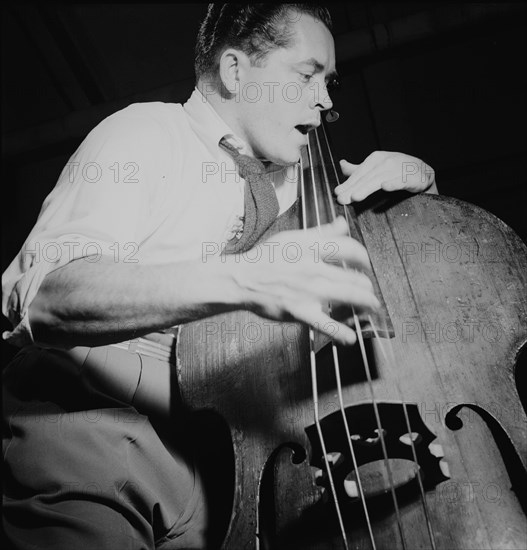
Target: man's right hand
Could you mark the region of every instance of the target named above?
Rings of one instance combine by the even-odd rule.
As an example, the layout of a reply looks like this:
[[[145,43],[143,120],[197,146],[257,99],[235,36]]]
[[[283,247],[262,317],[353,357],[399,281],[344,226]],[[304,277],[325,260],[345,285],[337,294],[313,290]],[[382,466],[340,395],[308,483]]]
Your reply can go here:
[[[216,256],[211,260],[151,265],[116,263],[112,257],[103,257],[96,263],[86,262],[82,258],[71,262],[48,274],[29,308],[29,318],[35,342],[52,347],[98,346],[122,341],[172,326],[243,308],[273,320],[305,322],[342,344],[354,344],[356,336],[352,328],[329,317],[324,311],[330,302],[340,309],[355,308],[357,312],[374,309],[379,305],[373,293],[371,281],[363,272],[369,270],[368,256],[363,246],[347,236],[347,223],[341,218],[331,224],[304,231],[281,232],[243,255]]]
[[[307,230],[287,231],[279,233],[240,257],[229,260],[236,263],[233,272],[247,308],[262,316],[279,321],[298,321],[306,323],[342,344],[353,344],[356,340],[356,334],[352,328],[329,317],[324,311],[329,303],[351,310],[366,311],[377,309],[380,305],[374,294],[371,281],[365,273],[371,270],[367,251],[359,242],[349,237],[347,224],[343,218],[338,218],[333,223]]]

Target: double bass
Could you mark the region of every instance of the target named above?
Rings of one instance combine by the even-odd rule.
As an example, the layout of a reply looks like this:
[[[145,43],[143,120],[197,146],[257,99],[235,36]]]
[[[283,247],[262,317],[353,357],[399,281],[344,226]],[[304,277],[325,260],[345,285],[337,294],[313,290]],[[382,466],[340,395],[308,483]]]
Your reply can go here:
[[[338,215],[346,216],[351,236],[364,242],[371,259],[376,292],[383,306],[379,314],[353,317],[359,343],[352,347],[341,347],[302,324],[272,322],[247,311],[230,312],[179,327],[173,385],[178,388],[171,406],[185,412],[183,424],[207,491],[210,518],[209,547],[222,550],[431,549],[527,549],[527,417],[519,390],[526,355],[521,353],[527,340],[527,247],[511,229],[495,216],[469,203],[443,196],[396,194],[387,198],[372,197],[359,210],[334,204],[333,189],[339,181],[324,125],[311,132],[299,167],[300,199],[288,212],[280,216],[261,240],[269,240],[277,232],[329,223]]]

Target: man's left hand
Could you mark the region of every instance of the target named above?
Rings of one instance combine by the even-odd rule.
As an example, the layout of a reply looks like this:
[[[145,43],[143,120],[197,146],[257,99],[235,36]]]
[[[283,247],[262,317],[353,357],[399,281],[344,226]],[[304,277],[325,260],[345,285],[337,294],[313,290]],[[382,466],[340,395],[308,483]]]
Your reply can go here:
[[[416,193],[426,191],[430,193],[437,193],[434,170],[423,161],[418,158],[398,152],[374,151],[361,164],[355,165],[344,160],[339,161],[343,175],[348,176],[347,180],[334,189],[339,203],[344,204],[361,201],[378,190],[392,191],[405,190]]]

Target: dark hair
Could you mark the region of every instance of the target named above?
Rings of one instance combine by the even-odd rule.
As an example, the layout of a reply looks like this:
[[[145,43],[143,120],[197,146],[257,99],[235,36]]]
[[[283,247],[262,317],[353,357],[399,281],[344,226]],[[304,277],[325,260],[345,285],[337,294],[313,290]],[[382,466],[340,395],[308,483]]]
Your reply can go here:
[[[227,47],[235,47],[246,53],[254,64],[262,63],[269,52],[276,48],[287,47],[290,43],[293,36],[289,26],[302,14],[307,14],[322,22],[330,29],[332,25],[329,12],[326,8],[313,4],[278,4],[268,3],[250,4],[215,3],[209,4],[208,11],[199,29],[195,51],[195,71],[197,80],[204,75],[212,76],[216,73],[220,53]]]

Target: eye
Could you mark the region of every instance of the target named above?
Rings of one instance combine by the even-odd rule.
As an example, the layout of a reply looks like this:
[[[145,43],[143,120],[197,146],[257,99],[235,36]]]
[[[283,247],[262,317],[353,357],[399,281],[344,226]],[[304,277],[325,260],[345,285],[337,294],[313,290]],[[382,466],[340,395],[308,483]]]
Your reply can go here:
[[[341,84],[338,78],[335,77],[327,82],[326,87],[329,92],[339,89]]]
[[[307,83],[310,81],[313,76],[313,74],[298,73],[300,74],[300,80],[301,78],[302,82]]]

